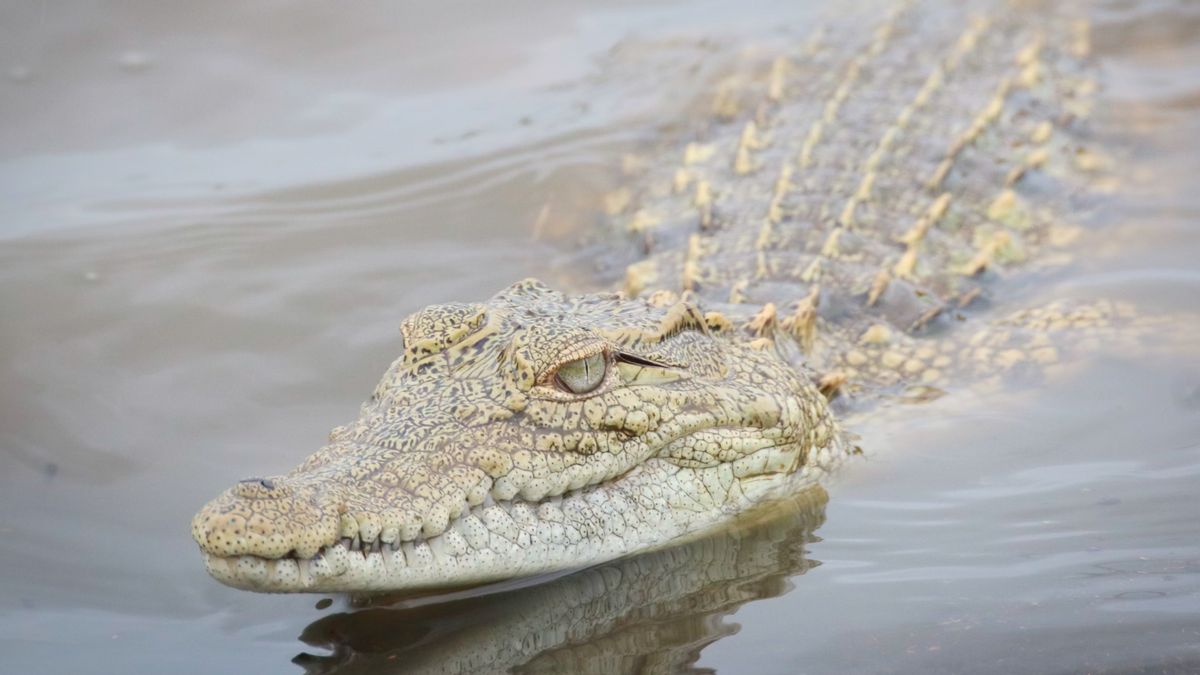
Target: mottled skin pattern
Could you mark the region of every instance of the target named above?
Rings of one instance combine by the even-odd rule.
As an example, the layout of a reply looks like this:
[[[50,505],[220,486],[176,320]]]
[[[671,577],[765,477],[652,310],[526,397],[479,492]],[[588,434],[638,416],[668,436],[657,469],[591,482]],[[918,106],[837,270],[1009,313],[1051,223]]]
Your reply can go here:
[[[409,317],[403,324],[404,349],[354,423],[334,430],[327,445],[285,476],[242,481],[205,507],[192,523],[211,575],[232,586],[263,591],[384,591],[453,587],[582,566],[661,547],[705,531],[755,504],[810,484],[847,453],[826,398],[855,402],[1060,362],[1062,341],[1050,337],[1071,327],[1101,328],[1129,312],[1122,306],[1059,307],[992,322],[974,317],[1006,269],[1048,264],[1079,232],[1069,219],[1100,160],[1081,141],[1091,93],[1087,25],[1051,10],[999,3],[948,7],[901,3],[841,14],[747,76],[719,83],[710,116],[684,138],[628,162],[629,184],[606,199],[613,224],[641,250],[625,271],[622,293],[566,296],[533,281],[520,282],[485,303],[434,306]],[[563,386],[560,369],[601,354],[602,382],[581,395]]]
[[[805,553],[824,517],[825,492],[818,488],[758,508],[712,536],[653,553],[617,560],[531,587],[507,590],[502,593],[407,607],[390,604],[323,616],[306,627],[299,638],[320,654],[302,654],[294,660],[309,673],[597,673],[709,673],[695,666],[704,647],[739,630],[733,615],[745,602],[781,595],[789,589],[788,579],[804,573],[815,564]]]
[[[711,326],[695,306],[682,302],[663,307],[614,295],[567,296],[528,280],[506,290],[484,305],[435,305],[406,319],[402,328],[406,349],[385,375],[355,424],[333,430],[329,444],[285,476],[243,481],[209,505],[195,519],[193,532],[204,548],[210,571],[222,581],[263,590],[317,589],[354,591],[464,584],[571,567],[653,547],[708,526],[760,500],[776,484],[762,477],[815,472],[830,462],[837,432],[825,400],[807,377],[768,350],[755,347],[725,325]],[[581,396],[562,389],[553,378],[561,364],[599,353],[609,365],[598,388]]]

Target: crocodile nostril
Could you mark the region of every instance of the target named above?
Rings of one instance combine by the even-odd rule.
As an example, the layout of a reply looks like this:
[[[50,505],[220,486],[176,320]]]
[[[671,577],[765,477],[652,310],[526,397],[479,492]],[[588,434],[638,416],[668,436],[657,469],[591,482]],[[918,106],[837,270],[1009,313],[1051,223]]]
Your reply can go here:
[[[265,478],[248,478],[239,481],[239,483],[248,484],[256,483],[262,487],[269,490],[273,490],[275,486],[274,482]]]

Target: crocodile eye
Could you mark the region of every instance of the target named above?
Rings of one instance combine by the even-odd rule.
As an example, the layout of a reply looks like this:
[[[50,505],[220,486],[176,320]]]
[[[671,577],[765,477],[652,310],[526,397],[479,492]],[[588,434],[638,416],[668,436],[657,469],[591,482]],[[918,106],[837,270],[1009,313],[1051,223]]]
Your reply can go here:
[[[598,387],[604,379],[607,366],[607,360],[604,353],[598,353],[591,356],[566,363],[557,368],[556,379],[561,387],[570,392],[577,394],[584,394],[592,391]]]

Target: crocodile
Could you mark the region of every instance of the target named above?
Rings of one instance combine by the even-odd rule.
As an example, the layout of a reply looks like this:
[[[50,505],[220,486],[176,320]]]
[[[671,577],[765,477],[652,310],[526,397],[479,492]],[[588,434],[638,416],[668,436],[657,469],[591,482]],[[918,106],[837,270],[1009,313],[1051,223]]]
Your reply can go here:
[[[726,524],[738,514],[815,485],[858,450],[842,428],[843,410],[891,397],[938,395],[958,383],[1042,372],[1062,365],[1074,333],[1104,340],[1133,310],[1119,303],[1054,304],[992,317],[987,310],[1013,270],[1050,266],[1068,253],[1105,160],[1089,143],[1087,124],[1096,87],[1087,22],[1054,3],[982,1],[948,5],[915,1],[843,7],[819,25],[718,81],[703,113],[623,165],[625,184],[605,197],[605,237],[624,262],[611,290],[563,294],[534,279],[519,282],[484,302],[434,305],[407,317],[401,327],[403,348],[353,422],[332,430],[327,444],[285,475],[242,479],[201,509],[191,524],[209,574],[231,587],[270,592],[426,592],[575,569],[679,544]]]

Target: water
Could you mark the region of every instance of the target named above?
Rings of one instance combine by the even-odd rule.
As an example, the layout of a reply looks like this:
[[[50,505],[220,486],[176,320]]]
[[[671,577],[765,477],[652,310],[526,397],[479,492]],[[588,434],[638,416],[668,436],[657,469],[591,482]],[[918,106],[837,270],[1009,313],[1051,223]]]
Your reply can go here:
[[[429,604],[315,607],[319,596],[252,596],[208,580],[187,529],[193,511],[235,477],[279,472],[315,448],[329,428],[350,418],[396,350],[400,317],[431,302],[480,298],[533,273],[559,285],[587,285],[604,245],[577,246],[575,233],[596,227],[599,196],[615,182],[622,155],[657,135],[752,37],[806,21],[817,8],[793,2],[612,4],[401,5],[349,13],[324,5],[210,3],[187,11],[134,2],[106,8],[13,1],[0,8],[0,557],[0,672],[297,672],[406,670],[446,664],[503,664],[529,671],[714,669],[719,672],[1200,672],[1200,357],[1191,354],[1110,354],[1041,389],[988,398],[962,391],[927,404],[892,407],[854,425],[869,455],[843,469],[826,499],[811,496],[702,543],[520,588]],[[1164,1],[1101,3],[1091,9],[1104,88],[1096,133],[1120,150],[1136,181],[1092,227],[1099,232],[1071,266],[1037,277],[1015,305],[1051,297],[1117,297],[1166,313],[1199,310],[1200,14],[1192,4]]]

